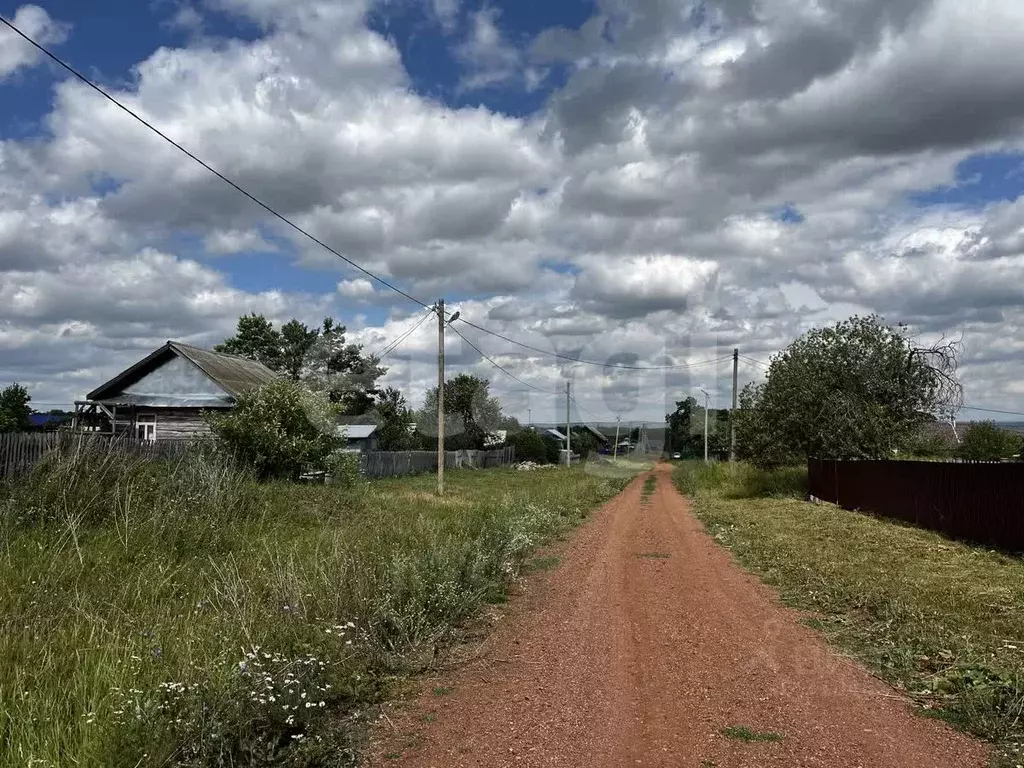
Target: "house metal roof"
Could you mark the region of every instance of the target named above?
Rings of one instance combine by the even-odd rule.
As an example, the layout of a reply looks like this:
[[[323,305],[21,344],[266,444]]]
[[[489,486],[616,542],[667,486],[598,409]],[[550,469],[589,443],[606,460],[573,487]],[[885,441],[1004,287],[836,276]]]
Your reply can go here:
[[[369,424],[352,424],[339,426],[339,431],[344,430],[347,440],[360,439],[366,439],[372,436],[378,428],[377,425]]]
[[[174,341],[170,341],[87,395],[88,401],[106,400],[117,395],[126,387],[162,365],[172,356],[182,357],[197,367],[209,378],[234,399],[246,390],[271,383],[277,380],[276,374],[261,363],[234,355],[212,351]]]
[[[546,433],[553,436],[559,440],[565,441],[566,437],[564,434],[557,430],[552,428],[546,429]]]

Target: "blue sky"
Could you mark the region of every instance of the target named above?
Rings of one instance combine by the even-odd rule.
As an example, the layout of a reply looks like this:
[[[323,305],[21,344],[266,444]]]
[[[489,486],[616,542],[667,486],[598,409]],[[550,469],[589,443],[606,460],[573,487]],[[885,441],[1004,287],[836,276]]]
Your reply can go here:
[[[442,295],[478,321],[543,348],[580,350],[591,358],[627,355],[639,361],[712,359],[736,342],[750,358],[765,359],[808,326],[874,311],[928,335],[964,335],[969,345],[962,370],[973,404],[1024,410],[1016,337],[1024,337],[1024,99],[1024,13],[1018,0],[993,0],[989,13],[962,19],[953,0],[905,0],[918,12],[890,19],[879,0],[843,5],[825,21],[799,0],[783,15],[761,0],[756,14],[743,14],[744,1],[664,3],[635,0],[173,0],[37,0],[38,8],[0,0],[5,18],[30,10],[68,62],[150,114],[159,126],[340,251],[430,302]],[[72,85],[53,65],[0,55],[0,366],[0,377],[26,378],[48,399],[78,395],[103,373],[169,336],[211,344],[245,311],[314,321],[332,313],[373,347],[402,331],[414,306],[360,282],[363,276],[276,224],[232,190],[163,150],[143,128]],[[488,339],[488,350],[541,388],[557,388],[569,371]],[[396,373],[413,391],[428,379],[429,339],[415,340]],[[695,371],[693,382],[723,395],[729,373]],[[611,407],[581,386],[584,406],[607,417]],[[489,366],[463,350],[455,357],[482,374]],[[80,284],[110,284],[83,295]],[[935,52],[964,51],[952,60]]]
[[[542,108],[550,93],[565,83],[565,67],[553,67],[541,86],[534,89],[500,84],[470,91],[459,86],[468,68],[454,55],[454,46],[467,32],[473,14],[484,9],[496,9],[496,19],[508,43],[524,51],[539,33],[553,27],[578,28],[596,11],[592,0],[500,2],[467,1],[461,3],[450,28],[443,29],[425,2],[389,2],[379,5],[368,17],[368,26],[395,42],[413,87],[423,95],[456,109],[479,107],[514,116],[529,116]],[[195,39],[195,32],[175,22],[182,5],[174,0],[113,0],[89,7],[73,0],[55,0],[44,4],[51,16],[73,25],[73,34],[59,48],[60,57],[101,85],[120,89],[134,80],[133,68],[159,48],[185,46]],[[170,242],[180,253],[197,257],[231,276],[234,285],[250,292],[272,287],[288,291],[317,291],[339,271],[358,278],[357,274],[340,263],[332,270],[296,269],[289,254],[247,251],[213,260],[204,256],[195,237],[177,236]],[[12,109],[0,121],[0,138],[26,139],[45,134],[45,118],[52,108],[53,79],[65,77],[54,65],[29,70],[0,85]],[[218,41],[259,39],[260,27],[239,15],[220,12],[215,6],[203,8],[203,35]],[[387,316],[386,308],[368,307],[360,310],[369,322],[380,322]],[[473,292],[454,292],[448,297],[451,302],[475,297]],[[548,267],[557,272],[572,272],[572,265],[553,262]],[[19,4],[1,4],[5,17],[12,18]],[[126,118],[122,130],[137,132],[146,130]],[[238,194],[225,187],[223,195]]]

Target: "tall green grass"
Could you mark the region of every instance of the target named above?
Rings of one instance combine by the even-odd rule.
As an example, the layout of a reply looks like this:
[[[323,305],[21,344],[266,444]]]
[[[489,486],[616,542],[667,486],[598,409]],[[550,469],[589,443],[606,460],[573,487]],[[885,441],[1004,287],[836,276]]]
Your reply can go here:
[[[37,766],[242,765],[323,766],[351,764],[357,757],[362,726],[394,678],[427,668],[483,601],[499,599],[535,546],[580,520],[590,508],[617,492],[625,482],[572,470],[525,473],[501,470],[451,473],[445,499],[434,498],[431,477],[380,482],[347,490],[329,486],[260,483],[212,455],[192,455],[177,463],[145,462],[115,453],[85,451],[52,457],[30,476],[0,489],[0,765]]]
[[[691,461],[678,465],[674,471],[675,481],[685,493],[696,494],[703,492],[712,492],[724,498],[732,499],[774,497],[806,497],[808,492],[807,468],[803,466],[787,467],[770,470],[759,469],[746,463],[705,462]]]

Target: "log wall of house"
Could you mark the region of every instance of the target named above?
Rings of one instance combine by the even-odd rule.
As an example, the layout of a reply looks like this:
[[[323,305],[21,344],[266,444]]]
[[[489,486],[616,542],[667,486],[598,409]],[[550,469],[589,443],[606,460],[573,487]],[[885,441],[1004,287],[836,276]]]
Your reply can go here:
[[[136,407],[135,412],[135,417],[156,416],[156,441],[181,440],[190,440],[208,436],[210,432],[204,416],[209,409],[189,408],[157,407]]]

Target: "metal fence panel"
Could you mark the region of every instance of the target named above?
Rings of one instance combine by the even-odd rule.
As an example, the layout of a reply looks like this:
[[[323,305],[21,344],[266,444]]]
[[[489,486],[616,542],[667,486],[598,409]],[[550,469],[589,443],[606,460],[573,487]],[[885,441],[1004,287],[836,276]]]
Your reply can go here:
[[[838,505],[846,509],[866,511],[940,532],[950,537],[978,542],[1014,552],[1024,551],[1024,462],[841,461],[809,460],[808,465],[810,495]]]

